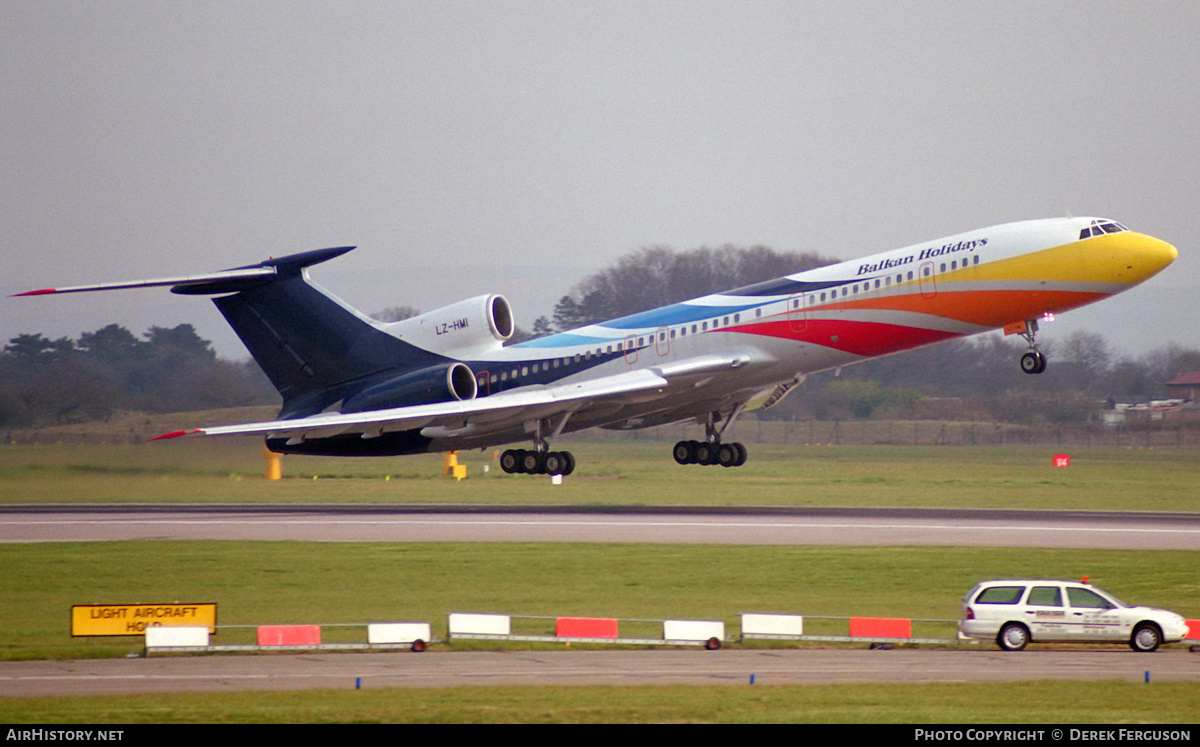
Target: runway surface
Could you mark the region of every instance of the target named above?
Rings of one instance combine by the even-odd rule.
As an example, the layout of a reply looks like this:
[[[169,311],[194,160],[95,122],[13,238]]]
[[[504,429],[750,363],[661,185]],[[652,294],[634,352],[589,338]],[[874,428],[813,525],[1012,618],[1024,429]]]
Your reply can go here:
[[[858,682],[926,683],[931,682],[997,682],[1043,680],[1108,680],[1141,683],[1149,671],[1152,681],[1200,681],[1200,656],[1178,648],[1145,655],[1114,648],[1109,650],[1003,652],[984,648],[969,651],[832,649],[814,650],[672,650],[460,652],[325,654],[12,662],[0,663],[0,697],[130,694],[152,692],[206,692],[248,690],[352,689],[361,683],[361,688],[551,685],[748,685],[753,673],[756,686],[831,684]]]
[[[1138,512],[841,508],[634,508],[487,506],[223,506],[219,505],[77,506],[0,506],[0,542],[94,541],[144,539],[221,539],[337,541],[388,541],[676,542],[734,544],[983,546],[1200,550],[1200,514]]]

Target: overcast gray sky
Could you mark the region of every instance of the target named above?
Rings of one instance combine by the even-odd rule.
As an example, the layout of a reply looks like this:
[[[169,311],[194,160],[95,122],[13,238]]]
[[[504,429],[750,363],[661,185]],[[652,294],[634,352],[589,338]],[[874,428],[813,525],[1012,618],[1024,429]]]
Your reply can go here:
[[[641,246],[765,245],[849,259],[996,223],[1069,214],[1106,216],[1177,245],[1181,257],[1159,277],[1117,299],[1061,317],[1040,339],[1061,339],[1076,328],[1103,333],[1120,353],[1137,354],[1169,342],[1200,348],[1200,196],[1200,2],[1176,2],[568,2],[32,2],[0,0],[0,127],[3,182],[0,291],[205,272],[323,246],[358,245],[359,250],[313,271],[317,280],[366,313],[405,303],[427,310],[487,291],[508,295],[526,328],[584,275]],[[211,303],[156,290],[1,300],[0,343],[24,331],[71,337],[115,321],[136,332],[190,321],[229,358],[246,355]]]

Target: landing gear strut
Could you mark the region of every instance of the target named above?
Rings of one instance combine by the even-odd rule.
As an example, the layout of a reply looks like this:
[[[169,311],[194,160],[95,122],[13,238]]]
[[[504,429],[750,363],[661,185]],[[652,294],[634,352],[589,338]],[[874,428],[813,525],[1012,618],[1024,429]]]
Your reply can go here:
[[[1047,363],[1045,355],[1040,350],[1036,342],[1036,333],[1039,327],[1036,320],[1026,321],[1025,330],[1019,333],[1027,342],[1030,349],[1021,356],[1020,362],[1021,370],[1027,374],[1040,374],[1045,371]]]
[[[706,419],[706,441],[680,441],[673,447],[673,457],[678,464],[719,465],[725,467],[738,467],[746,463],[748,454],[746,447],[739,442],[721,443],[721,435],[737,418],[745,406],[738,406],[718,429],[716,424],[721,415],[717,412],[710,412]]]

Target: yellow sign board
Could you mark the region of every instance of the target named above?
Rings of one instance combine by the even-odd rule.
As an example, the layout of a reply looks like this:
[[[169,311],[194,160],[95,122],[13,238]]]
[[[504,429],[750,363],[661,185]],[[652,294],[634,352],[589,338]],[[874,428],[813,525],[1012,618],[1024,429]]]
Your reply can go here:
[[[71,636],[110,636],[143,635],[147,627],[164,626],[208,626],[210,634],[215,634],[217,604],[213,603],[193,604],[175,604],[101,605],[76,605],[71,607]]]

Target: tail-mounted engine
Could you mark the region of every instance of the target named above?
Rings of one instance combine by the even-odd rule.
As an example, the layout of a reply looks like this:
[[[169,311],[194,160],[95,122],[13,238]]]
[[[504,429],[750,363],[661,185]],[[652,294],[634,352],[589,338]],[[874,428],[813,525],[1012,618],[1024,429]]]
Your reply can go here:
[[[342,413],[359,412],[421,404],[427,404],[457,400],[473,400],[477,393],[476,378],[470,367],[460,362],[455,362],[433,366],[382,380],[345,399],[340,409]]]
[[[514,321],[510,305],[503,296],[492,294],[473,298],[395,323],[383,326],[389,333],[424,349],[454,358],[469,358],[473,354],[496,348],[511,337],[514,331]]]

